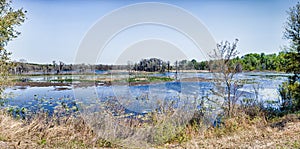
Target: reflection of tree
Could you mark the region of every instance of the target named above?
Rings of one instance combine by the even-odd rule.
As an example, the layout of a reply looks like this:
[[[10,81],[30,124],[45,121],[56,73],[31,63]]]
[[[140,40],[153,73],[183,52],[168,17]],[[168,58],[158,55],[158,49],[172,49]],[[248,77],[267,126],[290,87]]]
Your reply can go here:
[[[59,63],[59,73],[62,71],[65,64],[61,61]]]

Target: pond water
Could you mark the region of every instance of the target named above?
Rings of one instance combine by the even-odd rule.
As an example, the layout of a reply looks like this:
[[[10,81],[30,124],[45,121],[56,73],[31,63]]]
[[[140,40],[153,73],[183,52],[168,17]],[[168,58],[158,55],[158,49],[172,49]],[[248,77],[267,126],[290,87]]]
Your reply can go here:
[[[26,87],[16,86],[6,89],[5,93],[9,94],[7,100],[2,104],[2,108],[6,108],[15,115],[18,115],[24,117],[40,111],[45,111],[51,114],[62,108],[66,111],[71,113],[77,111],[84,106],[94,103],[100,104],[105,103],[107,109],[111,109],[115,115],[119,114],[113,110],[123,109],[124,113],[143,114],[158,108],[158,101],[172,101],[172,106],[176,108],[186,104],[186,101],[191,101],[195,99],[199,99],[205,96],[210,96],[211,94],[210,90],[214,88],[213,83],[209,82],[162,82],[160,83],[132,86],[122,86],[118,85],[110,86],[96,86],[84,87],[62,86],[38,87]],[[257,72],[252,72],[250,73],[241,73],[236,75],[235,79],[244,80],[244,84],[237,90],[241,94],[241,98],[256,98],[255,89],[257,89],[257,99],[264,101],[275,101],[279,99],[278,86],[287,79],[290,74]],[[209,79],[213,78],[212,73],[180,73],[180,78],[199,77]],[[32,76],[31,80],[41,82],[53,79],[58,76]],[[162,74],[152,74],[155,76],[167,76],[174,77],[175,73],[166,73]],[[94,76],[59,76],[62,78],[67,78],[92,77]],[[106,77],[102,75],[96,77]],[[188,100],[183,100],[181,100],[184,98]]]

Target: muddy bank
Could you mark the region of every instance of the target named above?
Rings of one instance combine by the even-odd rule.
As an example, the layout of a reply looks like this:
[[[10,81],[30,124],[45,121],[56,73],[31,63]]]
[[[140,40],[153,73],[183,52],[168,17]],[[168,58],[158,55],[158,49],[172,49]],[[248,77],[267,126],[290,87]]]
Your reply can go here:
[[[167,82],[173,82],[171,81],[146,81],[128,82],[123,82],[107,80],[108,81],[104,81],[98,82],[99,81],[93,82],[94,81],[88,82],[79,82],[75,83],[69,82],[65,83],[55,82],[17,82],[13,85],[16,86],[22,86],[39,87],[60,86],[70,86],[79,87],[98,86],[102,86],[121,85],[130,85],[128,86],[144,85],[153,84]],[[210,82],[214,80],[210,79],[209,79],[197,77],[192,77],[194,78],[184,78],[177,81],[182,82]]]
[[[61,83],[45,82],[17,82],[13,85],[18,86],[23,86],[38,87],[42,87],[57,86],[69,86],[73,83]]]

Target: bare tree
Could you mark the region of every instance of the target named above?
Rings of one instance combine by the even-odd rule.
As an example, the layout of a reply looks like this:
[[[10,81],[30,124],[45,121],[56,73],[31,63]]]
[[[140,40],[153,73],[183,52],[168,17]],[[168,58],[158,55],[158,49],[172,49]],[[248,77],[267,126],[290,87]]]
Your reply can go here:
[[[236,108],[236,104],[240,96],[237,91],[240,86],[238,80],[233,77],[238,73],[237,68],[237,64],[234,63],[230,60],[236,57],[238,53],[237,51],[237,47],[238,39],[236,39],[233,43],[227,42],[229,41],[222,42],[219,44],[217,44],[217,47],[210,56],[213,59],[211,64],[210,65],[210,70],[214,73],[215,89],[211,91],[216,95],[220,97],[225,100],[224,101],[222,107],[225,111],[228,117],[229,116],[230,117],[234,115]]]
[[[62,71],[65,64],[61,61],[59,63],[59,72],[61,72]]]
[[[19,68],[19,74],[21,74],[27,70],[25,69],[28,69],[26,65],[27,61],[24,59],[20,59],[19,62],[18,70]]]

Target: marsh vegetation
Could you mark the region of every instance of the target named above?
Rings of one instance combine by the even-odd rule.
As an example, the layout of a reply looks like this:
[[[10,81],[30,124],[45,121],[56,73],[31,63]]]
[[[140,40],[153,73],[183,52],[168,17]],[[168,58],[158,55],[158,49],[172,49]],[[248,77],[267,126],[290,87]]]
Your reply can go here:
[[[288,11],[289,16],[285,27],[285,38],[290,41],[290,46],[278,54],[251,53],[238,57],[238,40],[231,42],[220,42],[211,54],[211,60],[198,62],[194,59],[177,61],[173,64],[169,62],[156,58],[143,59],[138,62],[130,62],[126,65],[78,64],[66,64],[61,61],[54,61],[50,64],[38,64],[28,63],[24,60],[17,62],[12,62],[9,57],[11,53],[6,50],[6,45],[20,34],[15,28],[24,22],[26,12],[22,9],[13,9],[10,1],[0,0],[0,35],[0,148],[99,148],[103,147],[118,148],[208,148],[263,147],[276,147],[299,148],[300,144],[300,93],[299,77],[300,25],[300,7],[299,3]]]

